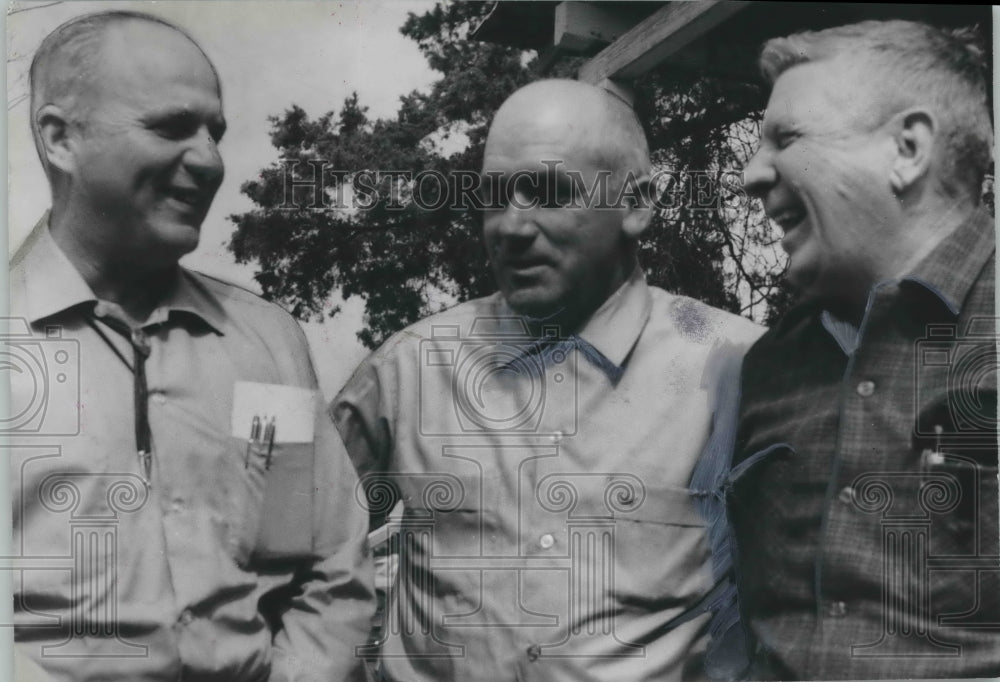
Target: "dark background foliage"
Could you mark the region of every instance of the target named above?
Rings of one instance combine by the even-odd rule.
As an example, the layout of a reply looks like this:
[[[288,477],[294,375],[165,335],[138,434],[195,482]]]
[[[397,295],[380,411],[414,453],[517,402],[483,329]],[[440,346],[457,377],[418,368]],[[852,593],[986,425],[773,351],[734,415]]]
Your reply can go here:
[[[450,207],[425,211],[407,200],[408,189],[381,184],[377,203],[363,210],[336,208],[350,205],[351,193],[336,195],[351,183],[353,173],[368,170],[478,172],[490,118],[510,93],[528,82],[545,77],[574,77],[582,59],[541,60],[534,53],[467,39],[488,6],[481,3],[441,3],[428,13],[410,16],[400,31],[416,42],[431,68],[441,75],[427,94],[415,91],[403,97],[396,117],[372,120],[356,95],[346,99],[340,109],[314,118],[294,104],[281,115],[272,117],[272,141],[279,159],[241,189],[257,205],[253,211],[229,217],[237,225],[229,247],[239,262],[257,261],[261,270],[256,277],[265,297],[281,304],[302,320],[334,315],[339,311],[329,303],[332,292],[364,298],[366,316],[358,338],[371,349],[404,326],[455,301],[485,295],[495,289],[481,237],[479,214]],[[659,212],[643,239],[640,257],[652,284],[767,322],[788,306],[789,296],[780,283],[783,263],[773,234],[756,205],[740,192],[738,170],[753,151],[763,98],[756,85],[714,79],[686,69],[660,69],[635,82],[635,108],[647,132],[656,168],[671,171],[660,190],[673,196],[671,206]],[[321,167],[326,196],[317,198],[311,186],[294,187],[286,198],[286,175],[307,184]],[[449,138],[465,135],[469,145],[449,144]]]

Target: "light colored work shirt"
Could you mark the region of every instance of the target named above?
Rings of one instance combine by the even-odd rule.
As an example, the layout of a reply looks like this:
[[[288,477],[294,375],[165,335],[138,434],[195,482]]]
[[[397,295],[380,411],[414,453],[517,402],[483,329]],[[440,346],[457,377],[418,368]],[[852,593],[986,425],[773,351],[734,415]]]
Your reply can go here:
[[[235,385],[241,381],[316,391],[316,382],[304,336],[294,320],[278,307],[235,287],[180,268],[173,288],[141,328],[151,351],[145,363],[153,457],[149,489],[137,455],[133,400],[133,347],[105,321],[121,311],[96,297],[42,225],[11,269],[13,320],[5,345],[18,366],[12,369],[14,433],[9,448],[13,497],[14,547],[21,570],[15,576],[15,636],[21,652],[36,660],[56,680],[318,680],[365,679],[354,648],[365,642],[374,605],[365,541],[368,513],[354,498],[357,478],[320,399],[313,398],[299,415],[264,400],[259,409],[280,415],[269,469],[259,444],[248,450],[251,422],[233,424]],[[288,433],[295,418],[313,427],[312,440],[304,427],[298,436]]]
[[[649,286],[638,269],[578,333],[546,343],[526,338],[527,326],[497,295],[469,302],[424,320],[399,333],[364,362],[330,408],[375,510],[393,486],[406,506],[398,527],[400,566],[396,584],[386,586],[391,596],[381,665],[390,679],[412,681],[473,680],[680,680],[700,677],[706,618],[701,616],[665,632],[665,626],[697,603],[712,586],[704,524],[687,489],[693,466],[709,432],[713,406],[704,382],[709,357],[723,346],[744,350],[761,331],[746,320]]]

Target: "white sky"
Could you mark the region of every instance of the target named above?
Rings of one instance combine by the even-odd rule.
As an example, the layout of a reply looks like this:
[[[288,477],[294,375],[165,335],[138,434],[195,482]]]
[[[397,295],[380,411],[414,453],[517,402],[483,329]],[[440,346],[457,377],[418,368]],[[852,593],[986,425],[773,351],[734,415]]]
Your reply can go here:
[[[355,90],[372,118],[392,116],[398,109],[399,97],[415,89],[425,90],[436,78],[413,42],[398,33],[409,12],[422,13],[434,6],[433,0],[383,0],[376,2],[274,2],[215,0],[208,2],[175,1],[165,2],[10,2],[7,19],[7,46],[9,250],[12,254],[50,204],[49,191],[32,143],[29,125],[27,71],[32,54],[46,34],[70,17],[106,9],[135,9],[164,17],[182,27],[197,40],[220,72],[228,131],[220,146],[227,174],[204,224],[200,247],[181,262],[195,268],[257,290],[251,267],[237,265],[225,247],[235,226],[226,217],[252,208],[252,203],[239,192],[240,185],[278,158],[270,142],[267,116],[280,114],[294,102],[315,118],[339,106]],[[354,336],[361,323],[362,302],[355,297],[332,322],[305,325],[322,387],[330,398],[366,353]]]

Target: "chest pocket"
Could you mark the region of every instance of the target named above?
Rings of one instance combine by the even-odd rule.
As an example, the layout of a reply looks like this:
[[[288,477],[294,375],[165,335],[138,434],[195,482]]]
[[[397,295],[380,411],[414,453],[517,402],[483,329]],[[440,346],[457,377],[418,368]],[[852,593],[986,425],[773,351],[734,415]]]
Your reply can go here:
[[[484,505],[482,494],[483,482],[480,476],[443,471],[425,473],[399,474],[395,476],[405,508],[405,523],[410,530],[426,533],[430,542],[428,546],[433,556],[474,556],[494,553],[496,543],[502,544],[504,535],[498,532],[498,513]]]
[[[231,488],[233,515],[230,525],[230,548],[235,559],[242,566],[262,561],[308,557],[313,553],[313,531],[314,467],[315,447],[313,443],[275,443],[271,449],[269,465],[266,448],[255,444],[248,447],[246,439],[230,438],[229,445],[238,483]]]
[[[660,601],[685,606],[705,593],[712,586],[708,562],[709,554],[705,523],[688,488],[659,485],[644,482],[640,499],[630,506],[616,509],[614,515],[614,537],[615,595],[618,603]]]
[[[973,385],[964,391],[944,391],[928,400],[918,415],[913,432],[912,452],[917,468],[928,478],[916,496],[917,513],[943,523],[943,532],[932,533],[932,551],[943,554],[967,554],[980,547],[980,553],[997,553],[997,484],[998,460],[996,410],[997,406],[996,388],[991,381],[981,386],[970,380]],[[987,358],[990,362],[989,370],[995,367],[995,354],[991,345]]]

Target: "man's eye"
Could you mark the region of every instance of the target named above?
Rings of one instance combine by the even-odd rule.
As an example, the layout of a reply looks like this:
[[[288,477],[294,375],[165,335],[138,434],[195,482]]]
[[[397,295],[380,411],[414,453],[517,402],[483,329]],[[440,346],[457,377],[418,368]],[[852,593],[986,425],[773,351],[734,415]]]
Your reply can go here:
[[[153,130],[162,137],[173,140],[182,139],[191,135],[194,131],[193,124],[189,121],[182,119],[171,119],[166,121],[162,121],[153,125]]]
[[[799,138],[799,134],[795,132],[781,132],[776,137],[776,145],[778,149],[784,149],[788,147]]]
[[[488,210],[505,209],[509,202],[509,198],[502,193],[503,183],[496,178],[482,178],[478,187],[475,192],[484,209]]]

